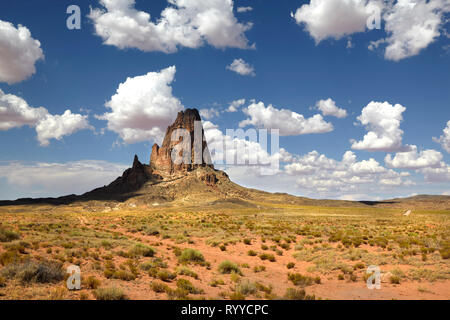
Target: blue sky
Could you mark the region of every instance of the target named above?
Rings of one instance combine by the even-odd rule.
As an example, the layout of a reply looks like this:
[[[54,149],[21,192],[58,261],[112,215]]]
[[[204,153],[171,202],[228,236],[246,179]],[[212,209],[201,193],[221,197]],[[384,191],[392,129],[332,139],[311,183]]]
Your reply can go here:
[[[361,30],[361,16],[370,11],[367,2],[363,1],[349,11],[350,0],[333,0],[326,4],[316,1],[235,0],[184,1],[195,13],[207,11],[208,5],[234,9],[228,17],[234,25],[223,33],[239,31],[239,38],[212,32],[199,33],[202,41],[191,48],[166,36],[157,40],[165,46],[164,41],[175,43],[174,53],[154,49],[150,30],[141,41],[133,42],[134,30],[112,24],[117,18],[105,16],[96,19],[90,16],[90,7],[113,11],[95,0],[87,1],[44,0],[38,1],[0,2],[0,21],[11,23],[10,31],[21,25],[29,29],[31,38],[40,42],[42,57],[34,48],[37,59],[30,64],[36,71],[12,80],[2,76],[13,57],[0,51],[0,89],[4,94],[22,98],[30,108],[44,107],[47,111],[44,118],[61,115],[68,109],[79,116],[72,130],[61,127],[65,134],[54,137],[53,129],[43,128],[48,144],[43,146],[37,138],[37,127],[41,118],[30,124],[17,123],[11,128],[0,130],[0,199],[11,199],[26,196],[55,196],[67,193],[79,193],[107,183],[119,175],[123,168],[130,165],[134,154],[147,163],[154,139],[148,138],[137,142],[124,141],[119,132],[108,129],[108,122],[95,117],[112,111],[104,106],[127,79],[158,72],[172,66],[176,67],[174,78],[168,85],[172,89],[171,94],[184,108],[213,109],[220,113],[208,120],[224,132],[228,128],[238,128],[241,121],[251,118],[254,127],[271,127],[270,123],[258,120],[257,115],[245,111],[251,105],[262,101],[264,110],[271,104],[275,110],[272,119],[282,114],[277,112],[282,109],[300,114],[307,118],[320,114],[323,121],[333,124],[332,132],[301,134],[293,132],[280,138],[280,146],[293,156],[281,165],[290,167],[272,177],[262,177],[240,168],[229,169],[231,178],[244,185],[272,191],[283,191],[299,195],[325,198],[366,199],[388,198],[423,193],[441,194],[450,192],[450,138],[443,131],[450,119],[450,54],[447,18],[449,7],[448,1],[406,0],[414,9],[408,9],[395,2],[371,1],[382,6],[381,30]],[[352,148],[351,138],[361,142],[377,120],[397,104],[407,108],[400,114],[401,146],[409,148],[406,153],[397,146],[386,146],[375,152],[370,148]],[[159,19],[162,10],[171,6],[165,0],[137,1],[127,9],[149,13],[153,24]],[[66,8],[75,3],[81,8],[81,30],[69,30],[66,26]],[[326,115],[315,107],[317,102],[331,98],[336,106],[347,111],[345,119]],[[371,158],[379,165],[369,175],[350,166],[339,164],[347,150],[356,156],[355,167],[368,166]],[[242,75],[226,68],[236,59],[241,59],[254,69],[254,75]],[[318,159],[313,166],[304,156],[313,151],[335,162],[334,169],[320,167]],[[23,52],[28,46],[16,51],[10,34],[2,35],[0,27],[0,48],[7,52]],[[428,21],[432,22],[433,34],[413,35],[404,33]],[[378,104],[367,115],[369,124],[363,126],[357,118],[371,102],[390,104],[384,109]],[[109,40],[97,30],[98,26],[110,29],[108,34],[132,32],[129,37],[109,39],[113,44],[103,44]],[[246,100],[237,112],[225,112],[231,102],[240,99]],[[352,171],[339,184],[327,184],[325,180],[334,180],[342,171]],[[336,24],[334,17],[340,15],[355,23],[348,27]],[[397,44],[404,49],[387,56],[387,48]],[[385,43],[372,50],[367,49],[370,43],[384,38]],[[400,154],[397,162],[386,163],[386,154]],[[85,179],[92,171],[97,172],[96,179]],[[333,12],[333,17],[320,16],[326,10]],[[0,123],[7,122],[6,115],[0,112]],[[163,117],[160,122],[163,129],[169,121]],[[117,5],[130,0],[109,0]],[[245,12],[238,12],[238,7],[252,7]],[[179,10],[180,16],[193,12]],[[67,171],[75,181],[67,181]],[[126,11],[115,10],[114,14],[119,15]],[[0,110],[6,102],[0,98]],[[317,27],[318,18],[325,22]],[[351,181],[362,178],[354,185]]]

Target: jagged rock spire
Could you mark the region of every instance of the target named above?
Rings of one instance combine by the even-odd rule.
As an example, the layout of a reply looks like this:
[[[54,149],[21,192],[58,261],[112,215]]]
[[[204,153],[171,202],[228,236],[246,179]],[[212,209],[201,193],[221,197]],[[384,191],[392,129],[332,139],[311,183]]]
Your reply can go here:
[[[152,169],[161,173],[170,174],[181,171],[190,171],[201,166],[209,166],[213,168],[210,155],[204,135],[204,131],[201,122],[201,118],[197,109],[187,109],[184,111],[179,112],[174,123],[168,127],[161,148],[156,144],[153,145],[150,163]],[[185,150],[190,150],[190,157],[187,155],[182,164],[174,163],[172,159],[172,151],[176,146],[186,146]],[[190,134],[187,136],[178,136],[178,129],[184,129]],[[180,140],[172,141],[174,133]],[[180,156],[185,156],[180,153]],[[197,140],[195,136],[197,133]]]

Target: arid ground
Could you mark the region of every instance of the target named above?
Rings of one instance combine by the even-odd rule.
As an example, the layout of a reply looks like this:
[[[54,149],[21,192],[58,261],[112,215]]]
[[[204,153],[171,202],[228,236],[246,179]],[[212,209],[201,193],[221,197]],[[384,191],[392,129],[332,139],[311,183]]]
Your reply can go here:
[[[405,207],[361,206],[308,206],[250,201],[251,206],[245,206],[226,201],[209,206],[153,204],[148,206],[130,201],[124,202],[85,201],[66,205],[21,205],[0,207],[0,299],[450,299],[450,209],[418,209],[404,217]],[[69,291],[66,286],[66,268],[71,265],[77,265],[81,268],[82,290]],[[369,265],[379,266],[381,273],[381,289],[368,290],[366,281],[369,276],[366,272]]]

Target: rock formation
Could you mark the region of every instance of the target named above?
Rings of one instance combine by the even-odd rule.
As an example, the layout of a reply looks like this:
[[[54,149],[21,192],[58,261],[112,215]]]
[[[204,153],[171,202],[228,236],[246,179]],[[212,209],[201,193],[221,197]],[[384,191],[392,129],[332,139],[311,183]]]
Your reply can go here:
[[[136,191],[140,189],[148,182],[152,185],[158,184],[182,177],[193,171],[200,168],[205,168],[204,172],[197,172],[195,176],[204,184],[210,187],[214,187],[218,181],[218,177],[229,178],[225,173],[215,170],[212,164],[210,155],[205,138],[200,116],[197,109],[187,109],[184,111],[179,112],[174,123],[168,127],[161,148],[156,143],[153,146],[149,165],[142,164],[135,155],[132,168],[127,169],[122,176],[118,178],[109,185],[93,190],[85,195],[98,194],[124,194]],[[184,160],[180,163],[175,163],[172,159],[172,153],[176,153],[179,149],[179,158]],[[176,129],[184,129],[184,132],[178,131]],[[174,134],[175,140],[172,139]],[[183,159],[184,155],[188,156]]]
[[[208,166],[213,168],[210,155],[204,135],[204,131],[201,123],[201,119],[197,109],[187,109],[184,111],[179,112],[174,123],[168,127],[161,148],[157,144],[153,144],[150,162],[150,167],[156,172],[163,174],[169,174],[180,173],[193,170],[199,167],[203,167]],[[180,149],[178,156],[179,163],[175,163],[172,159],[172,152],[176,153]],[[185,129],[184,133],[189,135],[183,136],[183,132],[176,129]]]

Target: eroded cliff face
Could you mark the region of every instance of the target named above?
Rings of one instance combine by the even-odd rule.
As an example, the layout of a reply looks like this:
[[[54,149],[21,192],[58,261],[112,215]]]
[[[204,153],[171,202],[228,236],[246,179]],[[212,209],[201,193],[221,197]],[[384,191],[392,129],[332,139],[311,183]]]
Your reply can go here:
[[[166,175],[181,173],[194,170],[199,167],[209,167],[213,168],[210,155],[204,135],[203,127],[201,124],[201,118],[197,109],[187,109],[184,111],[179,112],[174,123],[168,127],[161,148],[156,144],[153,145],[150,161],[150,167],[154,172]],[[176,155],[174,162],[172,158],[172,152]],[[184,129],[183,131],[177,129]]]

